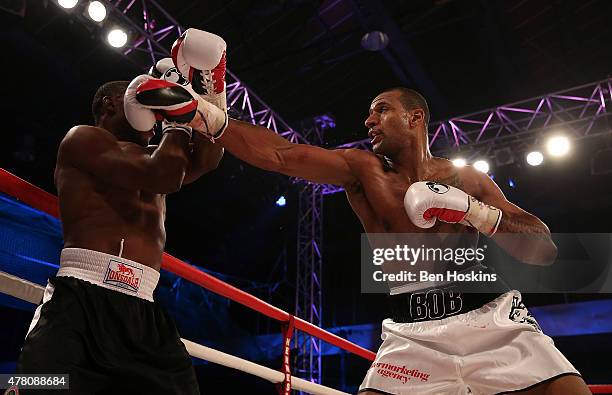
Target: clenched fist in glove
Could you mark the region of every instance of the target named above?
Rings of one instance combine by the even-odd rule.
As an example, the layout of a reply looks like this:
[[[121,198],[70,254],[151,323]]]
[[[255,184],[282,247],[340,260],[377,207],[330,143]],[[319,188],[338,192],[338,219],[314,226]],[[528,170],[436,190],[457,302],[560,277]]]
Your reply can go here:
[[[182,86],[173,82],[157,79],[147,75],[141,75],[133,80],[126,91],[124,99],[124,106],[126,117],[131,125],[137,130],[144,131],[151,130],[157,120],[165,120],[164,127],[171,126],[177,128],[181,128],[190,134],[192,128],[210,138],[224,129],[227,124],[226,114],[221,110],[203,99],[192,91],[189,86]]]
[[[172,47],[172,59],[179,72],[190,84],[192,90],[207,102],[222,110],[224,115],[223,126],[217,133],[209,135],[210,141],[220,138],[227,125],[227,111],[225,73],[226,75],[226,43],[222,38],[214,34],[196,29],[188,29],[174,43]],[[213,118],[204,118],[209,122],[216,124],[220,123],[220,116],[213,111],[208,111]]]
[[[127,120],[133,128],[139,131],[150,131],[158,120],[164,120],[175,129],[181,129],[191,137],[191,128],[187,125],[195,118],[197,111],[197,101],[190,92],[180,85],[167,81],[156,79],[148,75],[141,75],[131,81],[125,93],[124,100],[124,109]]]
[[[457,188],[436,182],[428,181],[413,183],[408,189],[404,198],[404,206],[409,217],[416,226],[423,228],[429,228],[433,226],[437,219],[449,223],[459,223],[471,226],[490,237],[495,233],[501,220],[502,214],[501,210],[483,203]]]
[[[189,28],[174,43],[171,51],[173,61],[178,70],[191,84],[194,91],[206,100],[225,111],[227,110],[225,85],[226,63],[226,43],[220,36],[197,29]]]

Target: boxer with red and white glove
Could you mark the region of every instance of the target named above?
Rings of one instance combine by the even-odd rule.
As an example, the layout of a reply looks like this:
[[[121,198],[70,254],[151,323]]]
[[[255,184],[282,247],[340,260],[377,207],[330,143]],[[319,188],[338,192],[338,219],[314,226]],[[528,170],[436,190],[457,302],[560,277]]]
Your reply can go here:
[[[220,36],[197,29],[189,28],[173,44],[171,52],[173,61],[178,70],[189,82],[195,92],[211,103],[225,111],[227,110],[225,83],[226,65],[226,43]]]
[[[192,131],[189,124],[195,117],[197,113],[198,102],[188,90],[181,86],[172,82],[156,79],[148,75],[140,75],[130,82],[124,96],[124,109],[126,118],[132,127],[139,131],[148,131],[152,129],[157,121],[166,120],[164,131],[171,129],[179,129],[187,134],[191,138]]]
[[[224,116],[222,128],[217,132],[209,136],[213,142],[223,134],[227,125],[227,108],[225,84],[226,64],[226,43],[222,38],[214,34],[196,29],[188,29],[174,43],[172,47],[172,59],[180,74],[191,84],[191,88],[206,101],[212,104],[223,111]],[[213,111],[209,111],[210,116],[215,118],[205,118],[209,123],[220,124],[220,117]]]
[[[474,227],[480,232],[490,237],[496,232],[502,217],[501,210],[483,203],[457,188],[436,182],[427,181],[413,183],[408,189],[404,198],[404,207],[411,221],[420,228],[430,228],[439,220],[449,223],[459,223]]]
[[[126,116],[131,125],[137,130],[151,130],[155,121],[165,119],[167,123],[175,127],[181,124],[186,125],[201,133],[211,140],[223,131],[227,124],[227,115],[221,110],[194,93],[189,86],[182,86],[172,82],[157,79],[147,75],[141,75],[131,82],[125,94],[124,105]],[[195,116],[200,113],[200,117]]]

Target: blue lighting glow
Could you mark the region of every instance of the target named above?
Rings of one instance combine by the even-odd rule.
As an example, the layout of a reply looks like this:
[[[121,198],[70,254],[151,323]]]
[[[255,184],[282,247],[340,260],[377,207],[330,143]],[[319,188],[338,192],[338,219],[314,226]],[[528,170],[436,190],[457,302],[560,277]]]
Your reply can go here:
[[[286,200],[284,196],[280,196],[276,202],[276,205],[280,207],[282,207],[286,205]]]
[[[508,180],[508,185],[512,188],[516,187],[515,186],[515,184],[513,180],[511,179]]]

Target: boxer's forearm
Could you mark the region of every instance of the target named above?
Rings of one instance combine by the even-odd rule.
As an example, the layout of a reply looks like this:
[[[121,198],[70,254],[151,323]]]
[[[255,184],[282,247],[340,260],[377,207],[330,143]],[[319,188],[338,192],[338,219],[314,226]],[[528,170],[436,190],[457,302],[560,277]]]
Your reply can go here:
[[[183,132],[173,132],[165,133],[157,149],[152,153],[149,163],[150,169],[149,173],[152,179],[155,183],[156,192],[161,193],[171,193],[179,190],[184,178],[188,163],[188,140]]]
[[[203,175],[217,168],[218,165],[223,155],[224,151],[223,147],[219,144],[213,144],[206,138],[198,133],[195,133],[193,137],[193,149],[189,158],[189,164],[187,168],[185,177],[183,184],[191,183]]]
[[[551,237],[550,231],[546,225],[535,216],[520,216],[504,215],[499,225],[497,232],[492,238],[508,253],[519,260],[526,263],[536,265],[549,265],[553,263],[557,255],[557,249]]]
[[[275,171],[279,172],[283,166],[283,160],[280,152],[291,147],[293,144],[269,129],[244,122],[230,119],[226,130],[222,137],[217,141],[231,153],[240,159],[254,166],[267,170]]]

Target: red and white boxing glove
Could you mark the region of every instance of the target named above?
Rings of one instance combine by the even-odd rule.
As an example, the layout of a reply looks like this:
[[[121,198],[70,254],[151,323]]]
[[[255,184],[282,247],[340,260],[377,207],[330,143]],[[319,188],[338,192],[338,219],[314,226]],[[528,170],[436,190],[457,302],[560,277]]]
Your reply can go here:
[[[223,111],[226,119],[222,128],[215,134],[210,136],[212,141],[220,137],[224,131],[227,124],[227,109],[225,76],[226,72],[226,42],[220,37],[211,33],[192,28],[186,30],[174,43],[171,50],[173,62],[181,75],[190,83],[193,90],[205,100]],[[218,123],[217,121],[206,118],[207,122]]]
[[[173,125],[186,124],[212,141],[220,136],[227,125],[227,114],[195,93],[188,84],[183,86],[170,81],[160,80],[148,75],[141,75],[131,82],[126,91],[124,105],[127,119],[136,130],[151,130],[155,120],[165,120],[164,129],[166,129],[168,123]],[[150,121],[153,114],[154,121]],[[152,112],[148,114],[145,110]]]
[[[201,111],[205,123],[205,127],[214,133],[204,133],[212,142],[221,137],[227,126],[227,101],[225,95],[225,71],[226,61],[225,52],[227,47],[224,40],[217,35],[196,29],[188,29],[172,44],[172,60],[179,72],[190,84],[189,88],[209,103],[220,109],[224,115],[222,122],[220,115],[212,108],[202,105],[198,107]]]
[[[130,82],[124,96],[124,109],[127,120],[133,128],[139,131],[148,131],[152,129],[156,121],[163,120],[167,121],[166,131],[170,125],[172,129],[179,129],[191,136],[191,128],[188,124],[195,119],[198,109],[198,100],[185,88],[175,83],[154,78],[148,75],[140,75]]]
[[[413,183],[408,189],[404,198],[404,207],[411,221],[420,228],[430,228],[435,224],[437,219],[449,223],[460,223],[471,226],[487,236],[492,236],[496,231],[502,217],[501,210],[483,203],[457,188],[436,182],[428,181]]]

